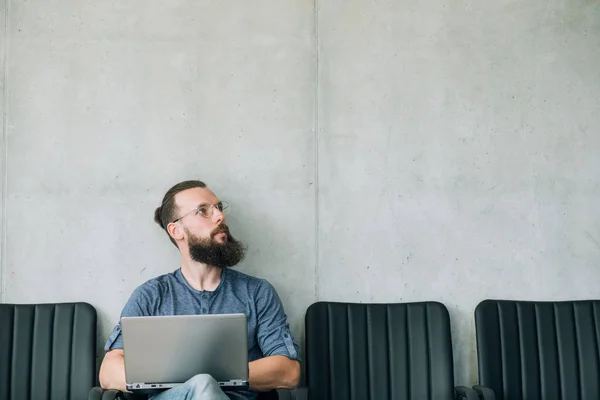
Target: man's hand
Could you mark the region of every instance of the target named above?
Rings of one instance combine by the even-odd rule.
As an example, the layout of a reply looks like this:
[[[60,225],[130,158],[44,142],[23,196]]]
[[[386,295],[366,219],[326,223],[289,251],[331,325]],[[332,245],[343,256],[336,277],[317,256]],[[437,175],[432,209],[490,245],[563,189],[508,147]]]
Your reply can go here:
[[[115,389],[126,393],[126,383],[124,361],[124,353],[122,349],[115,349],[106,353],[100,368],[99,378],[101,387],[104,389]]]
[[[298,385],[300,378],[300,366],[299,362],[280,355],[276,355],[263,358],[249,363],[249,385],[251,390],[259,392],[263,391],[267,391],[275,389],[293,389]]]

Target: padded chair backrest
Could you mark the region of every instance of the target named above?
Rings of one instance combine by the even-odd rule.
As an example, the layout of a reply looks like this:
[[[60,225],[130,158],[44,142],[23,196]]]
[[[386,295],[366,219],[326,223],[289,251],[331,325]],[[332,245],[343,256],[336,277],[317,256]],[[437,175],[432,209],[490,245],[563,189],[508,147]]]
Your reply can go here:
[[[96,345],[97,317],[96,310],[88,303],[65,303],[28,305],[0,304],[0,399],[7,400],[49,399],[56,400],[77,400],[86,399],[90,390],[96,382]]]
[[[449,314],[444,304],[433,302],[394,304],[362,304],[319,302],[310,306],[307,311],[305,347],[306,377],[310,399],[329,400],[384,400],[389,399],[436,400],[453,399],[453,364]]]
[[[540,400],[544,399],[561,400],[575,400],[600,399],[600,365],[599,361],[600,321],[600,301],[533,302],[519,301],[485,300],[478,305],[475,311],[479,377],[480,383],[493,389],[498,400],[506,399],[515,400]]]

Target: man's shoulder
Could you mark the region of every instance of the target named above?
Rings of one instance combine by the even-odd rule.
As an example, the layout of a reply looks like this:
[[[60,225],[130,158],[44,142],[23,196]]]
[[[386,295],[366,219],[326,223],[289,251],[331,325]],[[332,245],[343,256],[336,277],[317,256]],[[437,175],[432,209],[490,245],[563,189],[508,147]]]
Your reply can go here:
[[[228,276],[228,278],[232,280],[237,280],[249,282],[259,282],[263,280],[263,279],[249,275],[238,270],[230,268],[226,269]]]
[[[261,294],[265,292],[275,291],[273,287],[267,279],[261,278],[246,274],[237,270],[232,269],[228,269],[227,272],[228,276],[228,280],[233,287],[244,287],[256,294]]]
[[[143,283],[137,287],[136,292],[149,293],[155,293],[160,292],[164,289],[170,286],[177,281],[176,275],[176,271],[175,271],[152,278]]]
[[[256,290],[265,286],[269,286],[267,279],[260,278],[250,275],[244,273],[234,269],[227,269],[227,279],[233,287],[238,287],[242,286],[249,289]]]

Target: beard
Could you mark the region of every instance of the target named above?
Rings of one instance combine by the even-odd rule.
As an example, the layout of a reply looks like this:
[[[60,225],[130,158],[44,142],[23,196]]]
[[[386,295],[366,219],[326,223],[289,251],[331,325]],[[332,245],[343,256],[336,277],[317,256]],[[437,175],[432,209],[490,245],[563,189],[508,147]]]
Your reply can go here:
[[[244,244],[231,236],[229,232],[228,225],[221,224],[212,231],[209,238],[200,238],[193,235],[186,229],[188,236],[188,245],[191,257],[194,261],[219,268],[225,268],[237,265],[244,257],[246,253],[246,248]],[[226,240],[223,242],[218,242],[214,240],[214,236],[219,233],[226,233]]]

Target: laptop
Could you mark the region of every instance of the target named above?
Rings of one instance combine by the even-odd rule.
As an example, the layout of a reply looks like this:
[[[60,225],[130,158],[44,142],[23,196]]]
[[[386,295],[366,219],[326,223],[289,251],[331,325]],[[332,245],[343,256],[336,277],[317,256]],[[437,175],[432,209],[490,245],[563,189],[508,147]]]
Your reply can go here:
[[[209,374],[225,389],[248,389],[248,346],[246,314],[213,314],[208,315],[155,316],[149,317],[123,317],[121,321],[127,391],[145,393],[178,386],[197,374]]]

